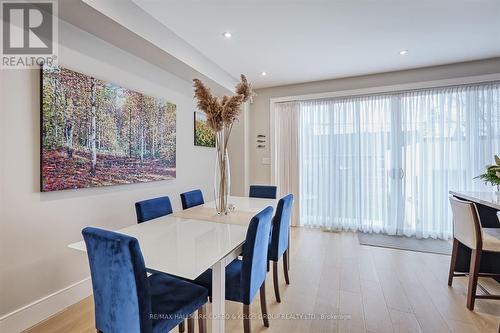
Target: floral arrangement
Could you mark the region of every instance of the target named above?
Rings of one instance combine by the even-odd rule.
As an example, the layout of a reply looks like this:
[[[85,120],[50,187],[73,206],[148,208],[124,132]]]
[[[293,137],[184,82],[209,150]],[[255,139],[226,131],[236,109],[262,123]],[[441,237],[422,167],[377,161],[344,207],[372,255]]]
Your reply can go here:
[[[209,125],[216,133],[224,129],[230,131],[234,122],[239,116],[242,104],[248,100],[253,94],[251,86],[244,75],[241,75],[241,80],[235,88],[235,95],[231,96],[223,96],[222,99],[212,95],[211,89],[204,85],[202,81],[198,79],[194,79],[195,95],[197,101],[198,108],[207,115],[207,121]]]
[[[496,164],[486,166],[486,172],[483,174],[476,177],[486,182],[486,183],[490,183],[495,186],[500,186],[500,157],[496,154],[494,158]]]
[[[198,108],[207,115],[207,125],[215,132],[216,148],[217,156],[216,160],[215,181],[215,196],[216,210],[217,214],[228,214],[229,210],[228,203],[228,198],[230,190],[230,174],[229,159],[227,151],[227,147],[231,131],[234,123],[238,118],[241,111],[241,105],[254,95],[251,86],[244,75],[241,75],[241,81],[235,86],[235,95],[231,96],[224,96],[220,99],[212,94],[211,90],[198,79],[194,79],[195,97],[197,101]]]

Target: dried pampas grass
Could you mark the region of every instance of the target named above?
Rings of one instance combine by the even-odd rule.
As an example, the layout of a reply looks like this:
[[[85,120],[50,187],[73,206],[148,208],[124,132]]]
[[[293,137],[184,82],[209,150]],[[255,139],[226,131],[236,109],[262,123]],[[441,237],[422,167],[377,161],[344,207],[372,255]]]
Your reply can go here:
[[[241,75],[241,80],[235,88],[236,95],[230,96],[224,96],[220,99],[212,94],[211,90],[198,79],[193,79],[198,108],[206,114],[208,125],[216,132],[226,129],[230,133],[233,123],[237,120],[241,110],[241,105],[254,95],[253,94],[251,86],[244,75]],[[227,138],[229,133],[226,134]]]
[[[246,102],[248,99],[252,97],[253,93],[251,87],[246,78],[245,75],[241,74],[241,81],[236,87],[236,94],[244,96],[243,101],[241,102]]]
[[[220,99],[212,94],[211,90],[198,79],[193,79],[198,108],[206,114],[208,124],[216,133],[216,142],[217,160],[216,175],[218,175],[218,183],[216,186],[216,210],[218,214],[228,214],[228,199],[230,183],[229,178],[229,168],[227,152],[227,148],[230,135],[233,124],[237,120],[240,113],[242,103],[246,102],[253,94],[251,86],[244,75],[241,75],[241,80],[235,88],[235,95],[231,96],[224,96]]]

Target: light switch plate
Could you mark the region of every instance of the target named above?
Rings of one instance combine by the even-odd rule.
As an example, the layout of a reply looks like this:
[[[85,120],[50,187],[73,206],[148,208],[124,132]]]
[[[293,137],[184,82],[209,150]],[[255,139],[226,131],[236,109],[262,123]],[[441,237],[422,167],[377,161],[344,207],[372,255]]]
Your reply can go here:
[[[266,157],[265,157],[263,158],[262,159],[262,164],[265,165],[270,165],[271,163],[271,162],[270,158]]]

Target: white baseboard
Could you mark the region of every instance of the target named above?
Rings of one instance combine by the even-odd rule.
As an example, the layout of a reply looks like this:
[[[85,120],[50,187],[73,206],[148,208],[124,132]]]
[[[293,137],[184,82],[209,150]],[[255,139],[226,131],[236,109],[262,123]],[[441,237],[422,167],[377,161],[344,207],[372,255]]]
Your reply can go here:
[[[85,298],[91,295],[92,291],[90,276],[71,285],[35,301],[12,312],[0,317],[0,332],[5,333],[15,333],[20,332],[60,312],[69,306],[80,301]]]

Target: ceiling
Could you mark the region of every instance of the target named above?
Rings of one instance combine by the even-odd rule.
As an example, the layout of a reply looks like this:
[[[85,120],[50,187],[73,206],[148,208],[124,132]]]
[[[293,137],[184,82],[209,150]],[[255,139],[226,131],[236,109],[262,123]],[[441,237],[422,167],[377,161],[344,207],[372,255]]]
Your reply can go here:
[[[139,6],[234,77],[238,77],[240,73],[245,73],[257,88],[414,68],[488,58],[500,56],[500,0],[353,0],[349,1],[291,0],[169,1],[132,0]],[[223,36],[224,31],[230,31],[232,36],[229,40]],[[398,53],[402,50],[408,50],[408,54],[403,56]],[[268,72],[266,76],[260,75],[263,71]]]

